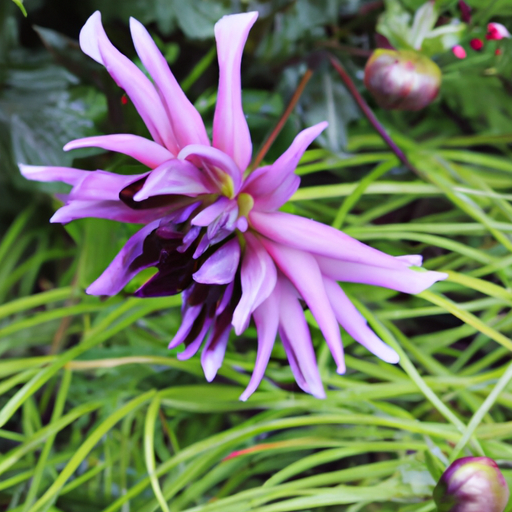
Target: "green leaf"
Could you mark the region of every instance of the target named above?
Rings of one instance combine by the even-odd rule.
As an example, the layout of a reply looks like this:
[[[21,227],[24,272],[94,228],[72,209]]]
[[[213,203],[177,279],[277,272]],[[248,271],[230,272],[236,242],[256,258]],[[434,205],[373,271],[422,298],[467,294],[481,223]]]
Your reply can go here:
[[[429,0],[416,10],[411,28],[412,46],[417,50],[421,50],[423,41],[432,30],[437,20],[439,15],[435,0]]]
[[[22,2],[22,0],[12,0],[20,9],[25,17],[27,17],[27,12]]]
[[[425,463],[427,468],[436,483],[441,477],[445,469],[446,469],[440,460],[432,454],[429,450],[424,450]]]
[[[376,31],[386,37],[394,48],[398,50],[414,50],[414,38],[411,32],[410,22],[412,17],[410,13],[403,8],[399,0],[386,0],[385,4],[386,10],[380,17],[377,24]]]

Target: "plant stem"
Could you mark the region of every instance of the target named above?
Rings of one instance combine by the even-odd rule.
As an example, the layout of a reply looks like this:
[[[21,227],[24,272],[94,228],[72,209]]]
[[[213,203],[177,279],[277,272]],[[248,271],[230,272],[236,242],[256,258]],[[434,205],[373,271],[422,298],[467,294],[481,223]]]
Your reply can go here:
[[[278,135],[281,131],[303,92],[305,87],[309,81],[313,74],[313,69],[308,68],[303,76],[288,105],[280,120],[262,146],[250,167],[251,170],[256,169],[260,164]]]
[[[329,58],[333,66],[339,75],[352,96],[371,124],[389,147],[401,162],[412,171],[418,174],[418,171],[407,158],[403,152],[396,144],[389,135],[357,89],[354,83],[339,61],[330,54]]]

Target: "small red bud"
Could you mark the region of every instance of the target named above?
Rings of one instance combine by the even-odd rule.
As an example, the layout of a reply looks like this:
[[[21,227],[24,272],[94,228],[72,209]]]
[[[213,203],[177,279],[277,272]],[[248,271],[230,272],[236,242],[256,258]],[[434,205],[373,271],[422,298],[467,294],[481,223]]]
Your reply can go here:
[[[122,105],[126,105],[128,103],[128,99],[126,95],[127,94],[123,94],[121,98],[121,101]]]
[[[437,96],[441,81],[441,72],[438,66],[429,58],[417,52],[407,50],[401,51],[382,49],[376,49],[366,64],[364,80],[365,85],[374,97],[378,105],[387,109],[415,111],[423,108],[430,104]]]
[[[434,490],[433,496],[439,512],[503,512],[508,502],[509,494],[508,486],[495,461],[486,457],[466,457],[454,461],[443,474]]]
[[[466,58],[466,52],[465,50],[462,46],[458,45],[457,45],[452,48],[453,55],[454,54],[458,59],[462,59]]]
[[[472,49],[476,51],[480,51],[483,47],[483,42],[481,39],[475,38],[474,38],[469,43]]]

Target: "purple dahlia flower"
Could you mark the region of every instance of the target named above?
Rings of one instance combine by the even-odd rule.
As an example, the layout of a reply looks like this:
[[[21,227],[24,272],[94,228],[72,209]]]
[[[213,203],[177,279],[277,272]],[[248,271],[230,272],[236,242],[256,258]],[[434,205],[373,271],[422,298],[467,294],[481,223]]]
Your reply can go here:
[[[363,244],[333,228],[305,218],[277,211],[296,192],[300,181],[293,171],[307,147],[328,125],[322,122],[300,132],[286,152],[272,164],[248,172],[253,147],[242,107],[240,66],[244,46],[257,12],[225,16],[215,26],[220,76],[211,143],[201,118],[178,84],[146,29],[133,18],[130,23],[135,49],[153,81],[111,44],[102,26],[99,11],[92,15],[80,33],[82,51],[107,68],[113,79],[129,95],[154,140],[128,134],[99,136],[71,141],[64,150],[94,146],[129,155],[149,167],[142,175],[123,176],[99,170],[92,172],[72,168],[20,166],[22,174],[30,180],[65,182],[73,187],[51,221],[66,223],[78,218],[94,217],[144,225],[133,235],[102,275],[86,291],[92,295],[115,295],[141,270],[154,266],[159,271],[135,293],[140,297],[166,296],[183,292],[182,324],[169,347],[186,346],[179,359],[191,358],[203,345],[201,360],[207,380],[212,381],[222,363],[231,329],[240,335],[254,319],[258,335],[258,348],[252,379],[240,399],[245,400],[254,392],[263,377],[278,332],[298,384],[303,390],[320,398],[325,396],[303,308],[305,302],[326,339],[340,374],[345,371],[339,324],[360,344],[385,361],[396,364],[399,355],[376,336],[336,282],[345,281],[377,285],[408,293],[419,293],[447,275],[409,267],[421,265],[421,256],[392,257]]]

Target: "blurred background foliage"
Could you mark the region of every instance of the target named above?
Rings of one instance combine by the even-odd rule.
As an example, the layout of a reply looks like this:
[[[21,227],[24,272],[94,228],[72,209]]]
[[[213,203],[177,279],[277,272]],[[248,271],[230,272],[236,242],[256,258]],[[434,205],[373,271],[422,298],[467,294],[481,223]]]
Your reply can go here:
[[[379,110],[362,85],[364,64],[378,43],[377,23],[396,31],[403,13],[411,18],[423,0],[231,0],[82,0],[25,0],[26,18],[11,0],[0,1],[0,407],[0,510],[65,512],[182,510],[192,512],[378,511],[427,512],[435,509],[430,497],[433,484],[449,460],[465,454],[486,455],[498,460],[507,479],[512,480],[512,432],[511,341],[512,187],[512,40],[487,41],[480,52],[469,49],[471,38],[485,39],[487,23],[494,20],[512,29],[512,0],[468,1],[474,12],[470,23],[457,32],[457,42],[467,50],[467,57],[459,61],[447,47],[433,56],[444,74],[439,99],[418,113]],[[322,377],[328,389],[328,399],[320,402],[298,391],[278,342],[261,389],[245,404],[236,400],[249,379],[256,349],[253,328],[230,344],[225,362],[214,384],[205,384],[198,358],[180,363],[165,346],[180,325],[179,297],[140,300],[128,297],[136,282],[121,295],[105,301],[82,293],[127,239],[133,227],[88,218],[63,227],[47,223],[58,203],[51,194],[63,191],[56,185],[29,182],[20,177],[16,162],[109,170],[125,174],[141,172],[127,157],[90,149],[63,153],[62,146],[69,140],[89,135],[127,132],[145,134],[145,128],[105,70],[81,53],[77,41],[80,28],[95,9],[101,9],[106,31],[121,51],[137,62],[127,26],[130,15],[146,24],[190,98],[211,127],[217,78],[212,25],[224,14],[258,9],[260,17],[248,40],[243,64],[244,106],[256,151],[281,117],[308,64],[316,71],[265,160],[273,161],[302,127],[327,119],[330,128],[305,155],[297,171],[304,181],[286,209],[339,227],[352,236],[392,254],[422,253],[429,269],[449,271],[450,279],[415,297],[361,285],[344,286],[378,334],[401,353],[401,365],[393,366],[378,361],[343,332],[349,372],[338,377],[319,331],[310,319]],[[323,54],[335,54],[392,138],[415,166],[415,172],[401,164],[372,128]],[[457,0],[438,1],[439,25],[461,23]]]

